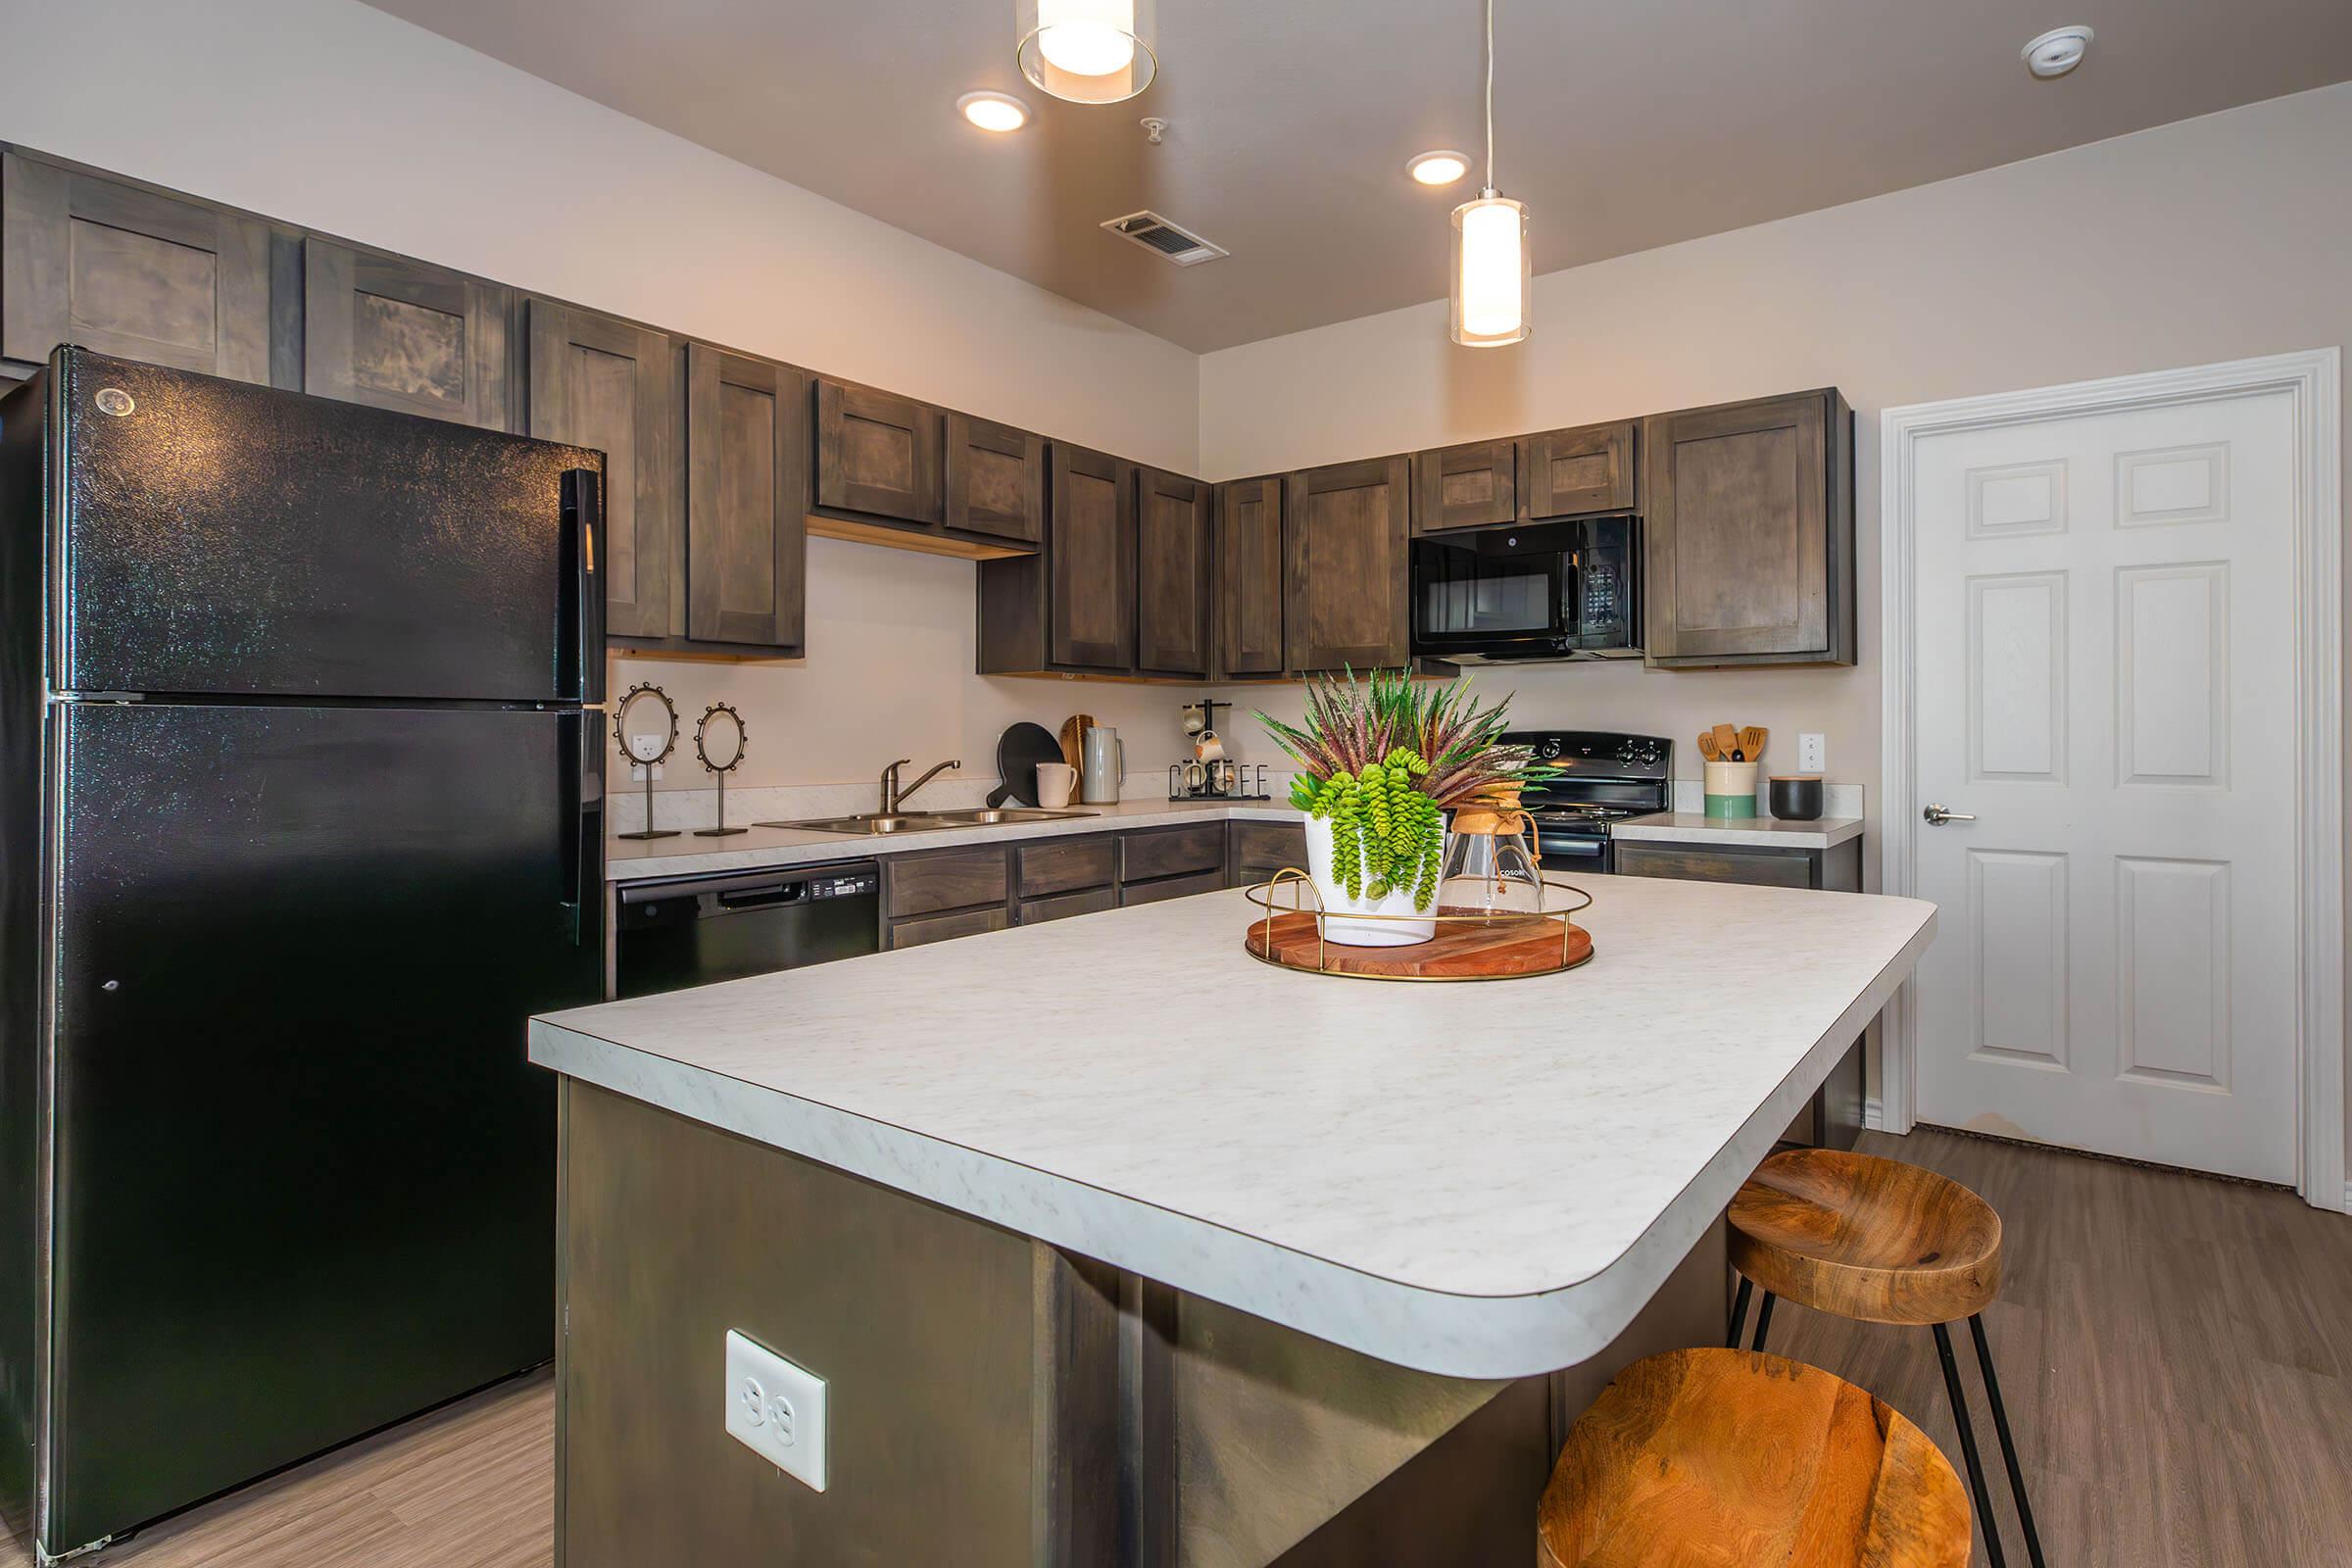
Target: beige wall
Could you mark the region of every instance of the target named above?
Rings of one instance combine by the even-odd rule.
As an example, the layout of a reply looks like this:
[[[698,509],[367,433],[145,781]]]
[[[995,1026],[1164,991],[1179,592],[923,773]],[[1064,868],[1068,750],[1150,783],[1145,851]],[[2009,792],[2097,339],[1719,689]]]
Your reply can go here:
[[[999,417],[1184,472],[1197,466],[1198,360],[1191,352],[622,116],[350,0],[89,0],[73,6],[0,0],[0,138],[695,335]],[[661,680],[691,717],[722,696],[744,710],[755,745],[738,783],[834,782],[869,777],[894,757],[960,758],[987,769],[1003,723],[1029,716],[1053,726],[1081,704],[1064,683],[986,680],[973,675],[971,564],[821,540],[811,545],[808,610],[813,657],[805,663],[757,666],[620,661],[616,677]],[[1083,707],[1149,742],[1130,756],[1164,762],[1178,736],[1173,696],[1147,688],[1091,685]],[[669,768],[663,787],[697,787],[705,777],[693,765]]]

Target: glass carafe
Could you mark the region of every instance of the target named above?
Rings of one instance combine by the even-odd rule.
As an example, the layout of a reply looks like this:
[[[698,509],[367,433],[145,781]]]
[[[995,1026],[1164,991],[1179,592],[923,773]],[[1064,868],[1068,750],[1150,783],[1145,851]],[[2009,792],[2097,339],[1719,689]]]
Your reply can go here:
[[[1540,915],[1544,908],[1544,890],[1537,852],[1529,844],[1534,822],[1521,808],[1517,789],[1508,789],[1455,809],[1435,902],[1440,914],[1473,914],[1493,917]]]

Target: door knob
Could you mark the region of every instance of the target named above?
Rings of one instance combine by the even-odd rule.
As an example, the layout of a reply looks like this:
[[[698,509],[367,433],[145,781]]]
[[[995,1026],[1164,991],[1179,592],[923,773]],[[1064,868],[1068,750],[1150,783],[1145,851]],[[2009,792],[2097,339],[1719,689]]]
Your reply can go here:
[[[1949,822],[1962,821],[1973,821],[1977,819],[1973,813],[1964,813],[1949,811],[1942,804],[1931,803],[1923,809],[1923,818],[1932,825],[1942,825]]]

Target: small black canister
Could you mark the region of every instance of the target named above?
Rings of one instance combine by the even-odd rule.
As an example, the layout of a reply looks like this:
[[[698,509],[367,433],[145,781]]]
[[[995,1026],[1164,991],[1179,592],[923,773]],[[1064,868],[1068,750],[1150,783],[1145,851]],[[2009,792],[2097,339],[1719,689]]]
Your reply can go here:
[[[1822,777],[1817,774],[1800,775],[1773,775],[1769,781],[1769,806],[1774,817],[1787,820],[1809,821],[1820,819],[1824,808],[1824,787]]]

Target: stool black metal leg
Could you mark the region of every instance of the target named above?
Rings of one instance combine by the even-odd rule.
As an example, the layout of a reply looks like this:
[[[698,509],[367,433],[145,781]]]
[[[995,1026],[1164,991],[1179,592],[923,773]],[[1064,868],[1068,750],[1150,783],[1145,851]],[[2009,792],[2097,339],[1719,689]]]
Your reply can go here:
[[[1742,1274],[1740,1280],[1734,1303],[1731,1309],[1727,1342],[1727,1348],[1738,1348],[1742,1334],[1752,1286],[1752,1282]]]
[[[1932,1326],[1975,1502],[1976,1515],[1992,1568],[2005,1568],[2005,1560],[1982,1467],[1971,1416],[1968,1410],[1947,1325],[1939,1323]]]
[[[1767,1291],[1762,1294],[1753,1340],[1750,1348],[1759,1353],[1765,1349],[1766,1337],[1776,1298],[1772,1292]]]
[[[1999,1389],[1981,1314],[1974,1314],[1969,1320],[1976,1353],[1984,1380],[2013,1494],[2033,1568],[2044,1568],[2044,1561],[2003,1400]]]

